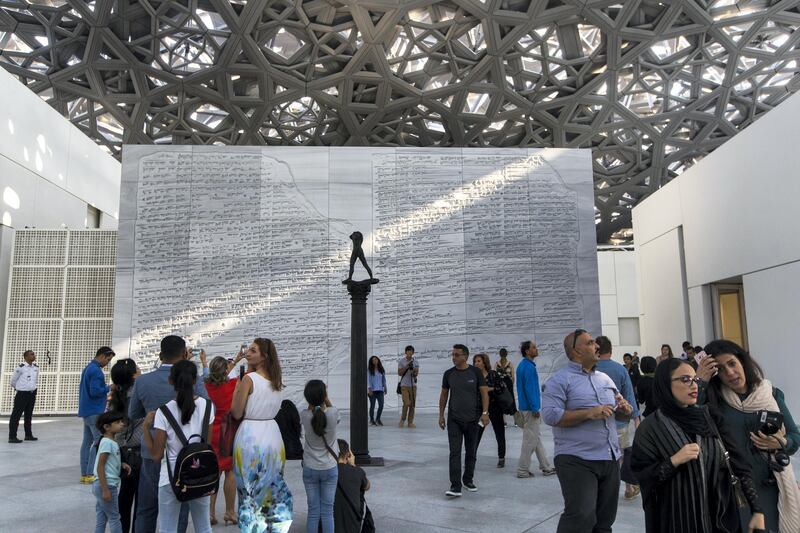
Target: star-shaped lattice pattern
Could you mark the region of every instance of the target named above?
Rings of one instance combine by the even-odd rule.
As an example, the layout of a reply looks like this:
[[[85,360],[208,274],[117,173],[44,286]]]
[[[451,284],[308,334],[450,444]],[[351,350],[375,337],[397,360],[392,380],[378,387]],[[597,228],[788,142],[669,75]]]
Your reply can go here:
[[[457,0],[433,1],[359,0],[0,0],[0,64],[117,157],[123,143],[428,146],[581,147],[593,149],[599,242],[605,242],[618,230],[629,227],[631,207],[800,88],[800,0],[561,0]]]

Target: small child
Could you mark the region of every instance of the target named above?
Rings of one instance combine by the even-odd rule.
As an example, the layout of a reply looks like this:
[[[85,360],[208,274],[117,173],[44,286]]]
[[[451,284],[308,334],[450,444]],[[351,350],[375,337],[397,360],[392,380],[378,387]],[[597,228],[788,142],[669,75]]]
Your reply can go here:
[[[104,533],[108,522],[111,533],[122,533],[122,528],[118,505],[118,493],[121,472],[123,468],[130,474],[130,466],[121,462],[120,449],[114,438],[115,434],[123,430],[125,426],[125,419],[122,413],[110,411],[99,415],[96,425],[102,436],[98,444],[94,473],[96,479],[93,484],[92,491],[96,499],[96,520],[95,533]]]

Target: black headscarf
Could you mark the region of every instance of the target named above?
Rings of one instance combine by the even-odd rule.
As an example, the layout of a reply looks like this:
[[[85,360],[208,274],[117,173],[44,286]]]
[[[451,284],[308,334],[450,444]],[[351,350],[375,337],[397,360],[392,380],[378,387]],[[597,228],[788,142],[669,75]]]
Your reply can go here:
[[[675,358],[664,360],[657,368],[654,376],[653,397],[660,411],[672,420],[688,434],[707,436],[712,436],[714,432],[709,421],[706,407],[696,406],[683,407],[677,403],[672,393],[672,373],[679,367],[688,362]]]

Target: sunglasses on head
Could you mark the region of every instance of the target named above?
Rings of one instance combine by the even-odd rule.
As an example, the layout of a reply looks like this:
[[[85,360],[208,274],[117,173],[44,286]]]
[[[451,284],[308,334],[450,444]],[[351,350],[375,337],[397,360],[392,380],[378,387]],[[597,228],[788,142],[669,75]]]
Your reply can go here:
[[[586,330],[578,328],[573,333],[573,338],[572,349],[575,349],[577,341],[577,339],[581,334],[586,333]]]

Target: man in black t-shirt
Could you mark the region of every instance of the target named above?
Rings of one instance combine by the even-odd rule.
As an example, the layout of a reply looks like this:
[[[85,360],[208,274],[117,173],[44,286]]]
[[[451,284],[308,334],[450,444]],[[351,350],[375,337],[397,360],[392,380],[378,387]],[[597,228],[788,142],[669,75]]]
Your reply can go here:
[[[441,429],[447,428],[450,452],[449,459],[450,489],[446,492],[446,496],[457,497],[462,495],[461,489],[462,485],[472,492],[476,492],[477,488],[473,481],[478,441],[479,421],[485,426],[489,423],[488,409],[489,401],[487,384],[481,372],[467,363],[469,352],[468,348],[461,344],[455,344],[452,351],[454,367],[444,372],[439,404],[439,425]],[[461,478],[461,451],[462,441],[464,442],[465,454],[464,474]],[[447,422],[445,422],[444,411],[449,399],[449,404]]]

